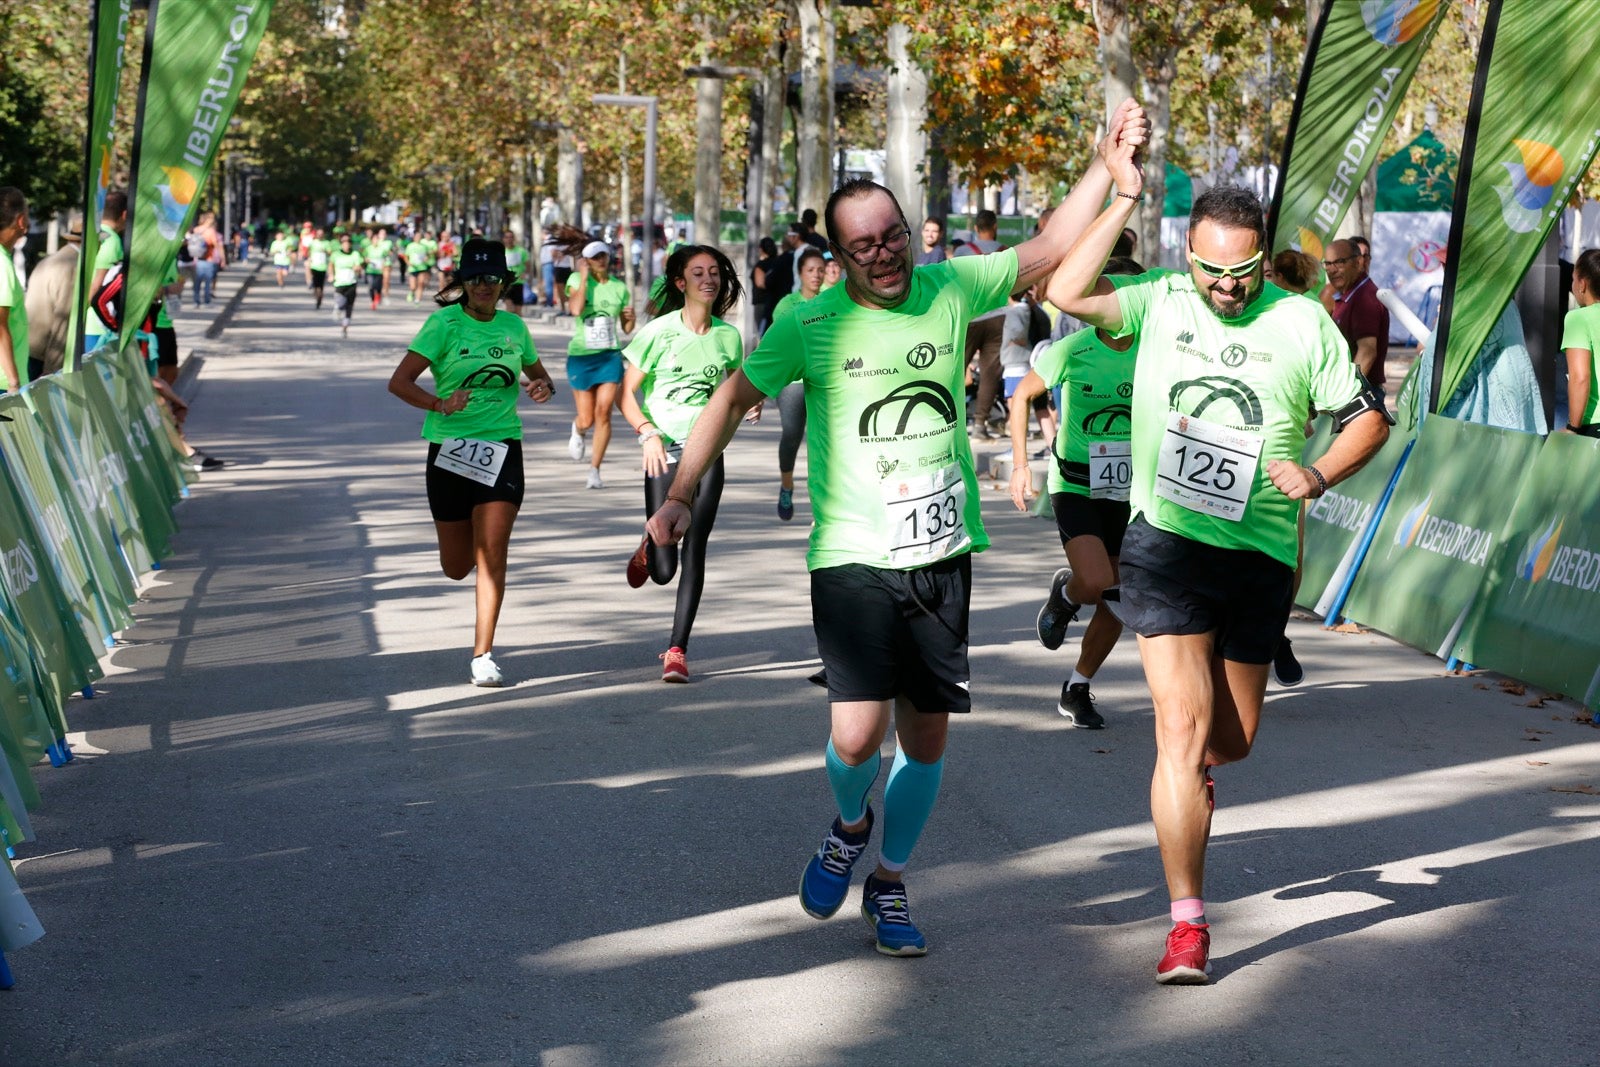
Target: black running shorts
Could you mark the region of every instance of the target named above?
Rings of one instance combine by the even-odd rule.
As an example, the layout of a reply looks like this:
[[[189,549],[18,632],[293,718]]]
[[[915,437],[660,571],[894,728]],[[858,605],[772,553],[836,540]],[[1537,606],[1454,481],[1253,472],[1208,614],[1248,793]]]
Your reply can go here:
[[[1127,626],[1143,637],[1216,633],[1216,652],[1228,661],[1258,665],[1271,663],[1292,607],[1294,568],[1255,550],[1220,548],[1152,527],[1140,516],[1127,528],[1120,559],[1121,615]]]
[[[156,345],[157,365],[161,367],[176,367],[178,363],[178,345],[175,328],[171,326],[155,326],[154,333]]]
[[[520,509],[524,491],[523,463],[521,442],[516,440],[503,441],[508,450],[496,484],[490,486],[435,466],[434,461],[441,448],[440,443],[430,443],[427,455],[426,482],[428,501],[433,519],[438,522],[470,521],[473,508],[480,504],[502,501],[511,502]]]
[[[1108,557],[1117,558],[1120,554],[1130,514],[1129,502],[1095,498],[1075,493],[1057,492],[1050,495],[1051,505],[1063,545],[1077,536],[1094,536],[1103,541]]]
[[[327,273],[325,270],[318,270],[313,268],[310,272],[313,287],[320,288],[324,287]]]
[[[814,628],[827,676],[830,701],[880,701],[906,696],[921,713],[970,712],[968,645],[971,561],[968,553],[908,572],[850,564],[810,572]]]

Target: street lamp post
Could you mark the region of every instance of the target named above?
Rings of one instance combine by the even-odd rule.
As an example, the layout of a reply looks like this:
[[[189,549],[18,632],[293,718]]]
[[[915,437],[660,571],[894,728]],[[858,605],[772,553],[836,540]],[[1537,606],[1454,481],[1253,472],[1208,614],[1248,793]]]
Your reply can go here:
[[[594,94],[591,99],[594,104],[646,108],[646,129],[645,134],[643,192],[645,209],[644,238],[645,255],[641,257],[641,279],[643,291],[648,297],[653,279],[654,222],[656,190],[656,144],[658,109],[656,95]]]

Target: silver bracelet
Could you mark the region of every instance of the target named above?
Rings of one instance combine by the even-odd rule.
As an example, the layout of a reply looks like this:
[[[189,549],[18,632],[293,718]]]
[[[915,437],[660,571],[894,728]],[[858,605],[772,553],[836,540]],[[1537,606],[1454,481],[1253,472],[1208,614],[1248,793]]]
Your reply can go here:
[[[638,442],[642,446],[648,441],[662,436],[662,431],[658,428],[652,426],[649,430],[638,431]]]

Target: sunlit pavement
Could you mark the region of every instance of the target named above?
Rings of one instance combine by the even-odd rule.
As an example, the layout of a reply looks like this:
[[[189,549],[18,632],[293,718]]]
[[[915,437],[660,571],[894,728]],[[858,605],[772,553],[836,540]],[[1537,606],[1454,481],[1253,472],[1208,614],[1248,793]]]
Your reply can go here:
[[[11,957],[20,985],[0,998],[0,1063],[296,1064],[1371,1063],[1593,1063],[1593,895],[1600,845],[1600,736],[1566,703],[1532,707],[1488,678],[1445,677],[1441,663],[1374,635],[1334,634],[1302,619],[1291,630],[1309,678],[1298,690],[1274,691],[1253,758],[1221,770],[1208,877],[1215,984],[1171,989],[1152,981],[1168,911],[1146,798],[1153,753],[1150,706],[1130,639],[1095,682],[1108,730],[1071,731],[1054,709],[1082,627],[1054,654],[1036,644],[1033,618],[1061,554],[1049,522],[1015,513],[999,486],[983,493],[995,547],[975,560],[973,715],[955,724],[942,797],[913,864],[910,900],[932,948],[921,961],[878,957],[852,900],[831,922],[805,918],[793,896],[801,867],[832,816],[820,758],[827,722],[809,619],[804,491],[791,525],[775,519],[777,412],[735,440],[686,687],[658,682],[674,591],[627,588],[622,572],[644,518],[636,445],[621,418],[600,492],[564,451],[571,413],[561,328],[534,330],[561,388],[548,407],[526,406],[528,494],[513,540],[510,588],[495,654],[513,685],[497,692],[467,686],[473,589],[440,576],[422,485],[420,417],[383,388],[426,308],[359,301],[348,341],[299,283],[281,290],[260,274],[218,339],[201,336],[220,309],[178,320],[193,366],[191,440],[229,463],[180,506],[176,553],[155,576],[96,699],[70,708],[82,759],[39,775],[46,802],[17,873],[49,936]],[[218,299],[235,294],[241,273],[225,273]]]

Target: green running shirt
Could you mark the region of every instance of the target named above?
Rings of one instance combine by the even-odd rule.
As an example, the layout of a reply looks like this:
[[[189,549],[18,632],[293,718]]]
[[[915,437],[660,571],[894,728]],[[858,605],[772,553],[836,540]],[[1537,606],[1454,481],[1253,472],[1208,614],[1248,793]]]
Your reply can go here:
[[[987,546],[971,450],[965,430],[964,340],[970,318],[1005,305],[1018,274],[1015,250],[992,255],[965,257],[913,269],[907,298],[894,309],[867,308],[852,300],[844,284],[827,291],[772,324],[743,369],[755,388],[773,397],[792,381],[804,381],[807,416],[808,490],[815,515],[807,561],[810,570],[853,563],[904,571]]]
[[[1106,346],[1090,327],[1061,338],[1040,355],[1032,368],[1048,387],[1062,386],[1060,424],[1054,447],[1055,454],[1068,464],[1072,479],[1063,476],[1060,463],[1051,461],[1048,473],[1048,492],[1090,496],[1089,464],[1091,447],[1104,443],[1128,442],[1131,433],[1133,382],[1137,347],[1121,353]]]
[[[1141,275],[1112,277],[1125,326],[1119,336],[1138,334],[1133,400],[1131,506],[1153,526],[1210,545],[1259,551],[1292,567],[1296,565],[1298,504],[1275,488],[1266,474],[1270,460],[1299,461],[1305,445],[1304,427],[1312,406],[1324,411],[1343,409],[1364,389],[1341,334],[1319,304],[1269,284],[1241,318],[1224,322],[1211,311],[1188,273],[1157,269]],[[1238,522],[1179,504],[1160,494],[1178,486],[1215,493],[1232,491],[1244,499]],[[1195,420],[1224,428],[1236,445],[1222,465],[1219,450],[1196,439],[1204,427],[1189,425]],[[1257,449],[1253,479],[1240,477],[1249,469],[1248,449]],[[1158,468],[1168,473],[1158,493]]]
[[[427,413],[420,436],[433,443],[459,438],[483,440],[521,440],[523,428],[517,409],[520,370],[538,363],[538,356],[525,323],[519,316],[498,310],[491,322],[481,322],[469,316],[459,303],[433,311],[408,348],[430,362],[437,396],[444,398],[463,388],[473,391],[467,407],[450,416],[434,411]]]
[[[681,309],[658,317],[639,329],[622,354],[626,360],[644,373],[641,409],[670,444],[685,442],[693,424],[720,382],[743,362],[743,341],[738,329],[713,316],[708,333],[697,335],[683,325]]]

